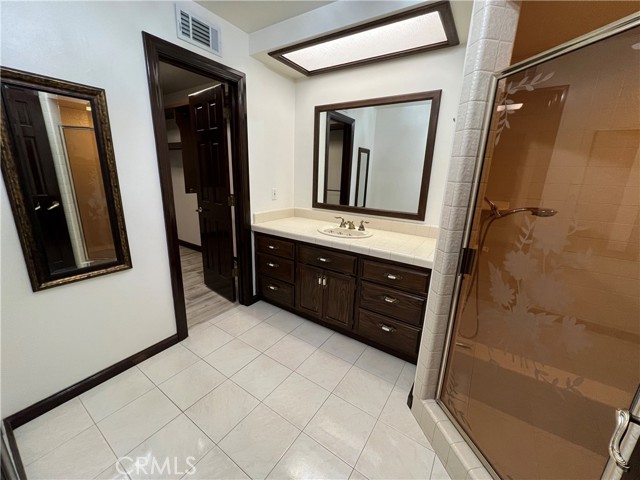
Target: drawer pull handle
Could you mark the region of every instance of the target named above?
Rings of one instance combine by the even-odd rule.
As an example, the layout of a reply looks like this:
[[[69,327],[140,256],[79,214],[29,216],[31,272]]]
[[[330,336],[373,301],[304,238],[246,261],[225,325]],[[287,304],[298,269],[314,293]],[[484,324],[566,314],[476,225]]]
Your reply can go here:
[[[384,295],[383,298],[384,301],[391,304],[399,302],[398,301],[398,299]]]
[[[331,263],[331,259],[324,257],[317,257],[317,260],[324,263]]]
[[[390,333],[392,333],[396,331],[397,330],[393,327],[380,323],[379,322],[378,327],[385,332]]]
[[[279,266],[278,264],[270,262],[266,262],[268,263],[266,265],[271,268],[278,268]]]
[[[275,245],[268,245],[267,248],[271,250],[278,250],[279,247]]]
[[[393,280],[401,280],[402,278],[402,276],[394,274],[389,273],[385,273],[384,276],[385,277],[388,279]]]
[[[268,289],[272,290],[273,291],[278,291],[279,289],[278,287],[270,284],[269,286],[268,284]]]

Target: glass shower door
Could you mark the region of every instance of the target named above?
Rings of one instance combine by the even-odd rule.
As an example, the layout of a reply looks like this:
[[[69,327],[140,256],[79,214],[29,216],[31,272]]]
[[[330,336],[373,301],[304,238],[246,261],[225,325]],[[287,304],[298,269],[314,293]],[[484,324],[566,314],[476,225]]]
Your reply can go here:
[[[640,382],[640,27],[635,26],[554,58],[536,64],[499,79],[468,245],[476,255],[461,285],[447,363],[439,399],[500,477],[514,479],[597,479],[602,475],[608,456],[608,443],[615,426],[615,410],[628,408]]]

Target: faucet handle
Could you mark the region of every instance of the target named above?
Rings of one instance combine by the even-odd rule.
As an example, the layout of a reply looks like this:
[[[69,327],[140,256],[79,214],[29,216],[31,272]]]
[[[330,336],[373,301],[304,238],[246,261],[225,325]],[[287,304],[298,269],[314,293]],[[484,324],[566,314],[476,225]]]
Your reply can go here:
[[[345,228],[347,224],[347,223],[344,218],[340,216],[337,216],[334,218],[342,220],[341,221],[339,227],[340,228]]]
[[[349,229],[351,230],[355,230],[355,225],[353,221],[348,221],[346,222],[347,224]]]
[[[361,219],[360,225],[358,229],[360,231],[365,231],[365,229],[364,224],[369,224],[370,222],[362,220]]]

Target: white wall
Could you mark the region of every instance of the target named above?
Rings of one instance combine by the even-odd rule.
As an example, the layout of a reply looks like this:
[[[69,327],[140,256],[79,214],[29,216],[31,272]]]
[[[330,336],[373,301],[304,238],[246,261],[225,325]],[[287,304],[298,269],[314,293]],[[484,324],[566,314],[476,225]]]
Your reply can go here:
[[[103,88],[106,92],[115,154],[134,269],[34,293],[31,289],[4,183],[1,188],[1,243],[2,413],[4,417],[71,385],[171,335],[176,332],[159,183],[141,31],[143,30],[244,72],[247,76],[248,118],[252,210],[259,211],[293,206],[293,138],[294,85],[248,56],[248,36],[195,4],[189,6],[203,18],[212,18],[222,28],[223,58],[216,57],[176,38],[173,2],[3,2],[1,21],[2,65]],[[270,189],[273,185],[279,189],[279,199],[271,202]]]
[[[186,193],[185,188],[182,154],[180,150],[170,150],[169,155],[171,166],[171,170],[175,210],[178,235],[178,239],[197,245],[201,245],[201,243],[198,208],[197,193]]]

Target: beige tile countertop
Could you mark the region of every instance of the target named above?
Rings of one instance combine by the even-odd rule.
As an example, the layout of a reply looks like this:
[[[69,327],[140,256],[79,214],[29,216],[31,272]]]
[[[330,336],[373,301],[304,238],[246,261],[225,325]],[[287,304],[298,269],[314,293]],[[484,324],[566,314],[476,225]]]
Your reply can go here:
[[[252,227],[253,231],[292,239],[381,258],[422,267],[432,268],[436,242],[435,238],[371,228],[366,229],[374,235],[367,238],[360,238],[344,239],[327,235],[319,232],[318,229],[328,226],[337,226],[336,222],[306,218],[298,216],[288,217],[254,223]]]

